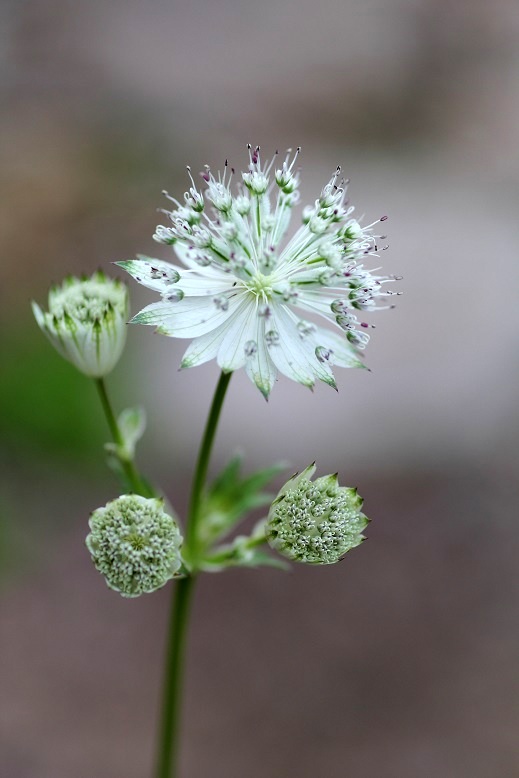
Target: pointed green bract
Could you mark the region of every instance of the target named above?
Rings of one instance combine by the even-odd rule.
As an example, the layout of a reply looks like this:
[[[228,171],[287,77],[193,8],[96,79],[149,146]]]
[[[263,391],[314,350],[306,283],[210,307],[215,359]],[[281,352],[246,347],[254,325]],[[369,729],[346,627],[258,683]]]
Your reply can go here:
[[[209,487],[202,501],[199,528],[199,539],[202,545],[207,548],[219,541],[231,532],[236,525],[251,511],[270,504],[273,496],[264,490],[268,483],[285,468],[282,463],[256,472],[249,476],[243,477],[241,473],[241,457],[235,456]]]

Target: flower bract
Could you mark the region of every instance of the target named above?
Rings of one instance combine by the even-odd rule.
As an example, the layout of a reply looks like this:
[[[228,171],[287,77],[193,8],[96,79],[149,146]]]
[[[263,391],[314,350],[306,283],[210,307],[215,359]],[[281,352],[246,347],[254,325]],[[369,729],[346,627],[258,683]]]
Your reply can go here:
[[[180,549],[182,538],[177,522],[163,510],[163,501],[155,498],[146,498],[136,495],[124,495],[93,512],[89,522],[90,532],[85,541],[97,570],[104,576],[109,587],[126,597],[134,597],[157,590],[178,573],[182,564]]]
[[[159,293],[162,299],[147,306],[131,320],[136,323],[154,326],[163,335],[191,339],[180,366],[192,368],[214,358],[225,373],[242,368],[267,398],[279,372],[310,388],[318,379],[336,388],[332,367],[362,367],[361,352],[369,340],[369,323],[358,320],[359,313],[386,306],[391,293],[384,285],[395,277],[380,276],[363,264],[371,257],[378,256],[378,242],[383,236],[374,233],[377,222],[364,226],[352,216],[353,209],[346,197],[347,184],[338,167],[313,204],[303,209],[302,223],[289,240],[286,236],[292,212],[299,199],[299,171],[296,166],[299,150],[279,162],[277,153],[267,166],[261,163],[259,147],[249,149],[249,164],[235,188],[231,187],[234,171],[226,164],[223,172],[215,176],[208,167],[202,172],[203,190],[196,187],[188,167],[191,183],[182,203],[168,196],[174,208],[165,212],[169,224],[157,227],[154,237],[157,242],[172,246],[180,265],[146,257],[117,263],[141,284]]]
[[[67,277],[60,286],[51,287],[48,299],[48,311],[44,312],[34,301],[32,305],[34,315],[39,326],[60,354],[86,375],[97,378],[107,375],[119,360],[125,344],[129,307],[127,286],[120,281],[108,278],[102,271],[98,271],[88,278]]]
[[[368,524],[368,518],[360,511],[363,501],[354,488],[339,486],[336,475],[328,475],[311,481],[316,465],[312,465],[294,476],[282,487],[270,509],[266,527],[267,539],[272,548],[291,560],[313,564],[331,564],[340,560],[345,553],[359,545],[364,538],[362,532]]]

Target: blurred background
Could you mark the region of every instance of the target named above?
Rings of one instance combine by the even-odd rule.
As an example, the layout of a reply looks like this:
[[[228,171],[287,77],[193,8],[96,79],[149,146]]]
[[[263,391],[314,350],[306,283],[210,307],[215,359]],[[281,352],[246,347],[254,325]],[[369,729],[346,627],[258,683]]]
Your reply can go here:
[[[168,259],[168,250],[151,241],[164,188],[180,195],[187,189],[186,166],[246,165],[246,142],[260,143],[266,158],[277,148],[302,145],[302,203],[312,202],[339,162],[351,180],[351,200],[370,222],[387,212],[390,250],[383,255],[385,272],[404,275],[397,309],[372,315],[376,327],[366,357],[372,371],[337,371],[339,394],[322,385],[313,392],[282,378],[267,404],[241,371],[232,380],[215,451],[213,471],[241,449],[247,470],[282,459],[298,470],[316,458],[320,474],[335,471],[364,495],[370,539],[338,566],[320,569],[236,571],[200,581],[191,629],[182,761],[185,778],[343,778],[512,778],[519,775],[517,632],[519,309],[517,303],[519,218],[519,13],[514,0],[264,0],[261,4],[236,0],[140,1],[0,0],[0,86],[3,111],[0,132],[0,406],[0,628],[1,632],[0,773],[7,778],[139,778],[150,774],[170,589],[130,602],[109,591],[92,566],[84,546],[89,512],[119,494],[119,485],[103,464],[102,445],[108,436],[93,386],[53,352],[31,318],[29,300],[45,302],[48,286],[68,273],[87,273],[142,252]],[[153,336],[150,329],[134,327],[123,360],[108,382],[118,408],[143,402],[150,424],[139,452],[141,464],[181,511],[207,408],[219,372],[214,364],[178,373],[185,342]],[[131,284],[133,312],[155,297]]]

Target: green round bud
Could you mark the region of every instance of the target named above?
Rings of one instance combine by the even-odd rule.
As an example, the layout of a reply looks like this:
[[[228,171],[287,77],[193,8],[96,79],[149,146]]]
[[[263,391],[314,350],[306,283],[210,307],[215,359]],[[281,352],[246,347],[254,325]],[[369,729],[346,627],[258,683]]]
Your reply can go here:
[[[347,552],[361,543],[364,538],[362,532],[368,524],[368,518],[360,511],[363,501],[354,488],[340,487],[336,475],[329,475],[310,481],[315,469],[315,463],[300,474],[293,476],[282,488],[269,510],[266,528],[266,535],[270,546],[284,556],[292,560],[312,564],[332,564],[339,561]]]
[[[39,326],[60,354],[87,376],[99,378],[108,374],[119,360],[125,344],[129,308],[127,287],[121,281],[108,278],[102,271],[98,271],[89,278],[68,277],[60,286],[53,287],[49,293],[48,304],[49,310],[45,313],[34,301],[32,305],[34,315]]]
[[[182,539],[177,522],[163,510],[163,501],[155,498],[149,499],[136,495],[124,495],[93,512],[89,521],[90,532],[85,541],[97,570],[104,576],[109,587],[126,597],[136,597],[144,593],[150,593],[164,586],[179,570],[182,564],[180,549]]]

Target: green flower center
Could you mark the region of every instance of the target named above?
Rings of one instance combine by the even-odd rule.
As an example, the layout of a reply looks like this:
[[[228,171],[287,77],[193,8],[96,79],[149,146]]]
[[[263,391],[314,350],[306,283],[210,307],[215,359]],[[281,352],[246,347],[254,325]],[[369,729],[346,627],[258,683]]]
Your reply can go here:
[[[127,538],[127,540],[131,545],[133,549],[138,550],[143,549],[146,543],[145,539],[143,536],[136,533],[131,533]]]
[[[259,272],[249,281],[244,283],[245,288],[259,300],[266,302],[272,297],[273,291],[273,281],[272,276],[266,276]]]

